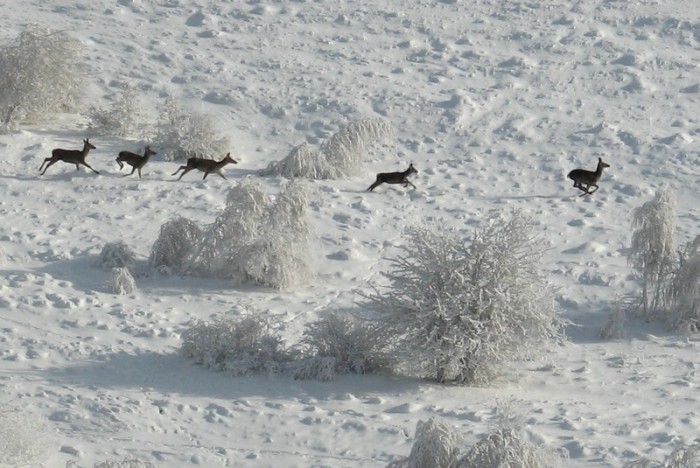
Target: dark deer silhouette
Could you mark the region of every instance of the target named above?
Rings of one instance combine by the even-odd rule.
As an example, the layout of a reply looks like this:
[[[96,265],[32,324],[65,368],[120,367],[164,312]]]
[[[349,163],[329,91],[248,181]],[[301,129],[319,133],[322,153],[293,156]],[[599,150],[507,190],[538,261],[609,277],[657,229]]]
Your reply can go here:
[[[40,175],[43,175],[48,168],[57,162],[60,161],[76,165],[76,170],[79,170],[79,166],[83,165],[99,175],[99,172],[94,169],[88,164],[86,163],[85,159],[90,149],[96,149],[96,147],[89,143],[89,139],[83,139],[84,145],[83,150],[69,150],[57,148],[52,150],[52,156],[45,159],[39,169],[40,171],[44,168]]]
[[[408,169],[402,172],[378,173],[375,181],[366,191],[373,191],[378,186],[384,183],[391,184],[403,184],[406,188],[409,184],[415,189],[415,185],[408,180],[408,176],[418,173],[411,162]]]
[[[138,171],[139,178],[141,178],[141,170],[148,162],[151,156],[156,154],[158,154],[149,147],[151,146],[146,146],[145,151],[143,156],[127,151],[120,151],[116,160],[119,165],[121,171],[125,163],[126,163],[133,167],[131,172],[124,177],[132,175],[136,171]]]
[[[204,172],[203,180],[205,180],[208,174],[212,173],[216,173],[226,180],[226,178],[221,171],[228,163],[237,164],[237,161],[232,158],[228,152],[227,155],[220,161],[216,161],[211,159],[207,159],[194,157],[188,159],[187,164],[178,168],[172,175],[176,175],[179,171],[183,171],[178,180],[180,180],[184,175],[192,170],[196,169]]]
[[[571,171],[566,177],[574,181],[574,187],[584,192],[579,196],[589,195],[597,191],[599,187],[597,183],[601,177],[604,168],[610,167],[608,163],[603,162],[602,158],[599,158],[597,167],[595,171],[590,171],[582,169],[576,169]],[[591,191],[591,187],[595,187],[595,189]]]

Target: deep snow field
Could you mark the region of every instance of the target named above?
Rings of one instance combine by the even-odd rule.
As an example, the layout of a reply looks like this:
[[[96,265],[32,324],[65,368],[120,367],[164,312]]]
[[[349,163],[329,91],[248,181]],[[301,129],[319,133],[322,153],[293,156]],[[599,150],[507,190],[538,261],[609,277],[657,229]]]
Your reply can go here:
[[[155,110],[167,94],[212,119],[240,164],[223,169],[228,179],[191,172],[180,181],[171,175],[180,163],[153,158],[140,179],[121,175],[114,160],[119,150],[143,151],[143,142],[89,135],[83,115],[52,116],[0,137],[0,402],[3,412],[21,411],[45,451],[39,467],[88,466],[129,456],[163,467],[381,467],[410,453],[417,421],[437,416],[452,424],[473,444],[493,429],[499,404],[521,415],[531,440],[569,453],[568,467],[617,467],[642,457],[661,461],[679,444],[692,444],[700,432],[700,338],[673,334],[658,324],[629,319],[624,339],[605,342],[597,337],[617,299],[639,287],[624,255],[631,238],[631,210],[652,199],[657,189],[670,188],[678,199],[677,246],[700,234],[699,182],[700,100],[700,4],[695,0],[657,1],[578,0],[526,1],[467,0],[343,1],[45,0],[0,0],[0,39],[11,40],[32,22],[68,32],[84,44],[87,59],[75,71],[88,75],[84,104],[106,106],[125,83]],[[178,354],[180,333],[195,320],[246,313],[267,314],[284,321],[289,342],[297,340],[304,326],[324,311],[353,305],[360,290],[381,276],[408,226],[432,225],[472,232],[493,214],[519,207],[538,220],[537,232],[549,244],[543,267],[569,325],[569,341],[540,361],[517,363],[514,377],[489,389],[452,386],[404,377],[346,375],[331,382],[295,381],[283,375],[236,378],[200,367]],[[355,120],[384,118],[396,131],[396,140],[373,148],[363,174],[353,178],[312,182],[323,199],[308,209],[318,236],[314,282],[290,291],[233,286],[222,280],[159,276],[140,277],[134,294],[114,295],[104,284],[110,274],[93,265],[105,243],[123,241],[145,260],[162,224],[179,214],[205,226],[222,210],[228,188],[305,142],[314,146]],[[87,158],[100,175],[59,162],[40,177],[38,167],[53,148],[77,148],[86,136],[97,147]],[[594,169],[599,156],[609,163],[596,194],[581,198],[565,175],[573,168]],[[404,170],[410,161],[418,168],[414,189],[386,185],[365,193],[376,172]],[[273,194],[283,180],[261,178]]]

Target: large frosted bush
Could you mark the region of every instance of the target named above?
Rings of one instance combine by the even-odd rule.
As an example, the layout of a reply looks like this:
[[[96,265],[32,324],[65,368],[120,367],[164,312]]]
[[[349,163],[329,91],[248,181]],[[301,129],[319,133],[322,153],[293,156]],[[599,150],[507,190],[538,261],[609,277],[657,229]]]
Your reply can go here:
[[[47,454],[47,447],[45,438],[46,430],[45,424],[39,419],[29,415],[24,412],[5,409],[0,411],[0,466],[14,467],[35,466],[41,466]]]
[[[107,108],[101,108],[93,105],[88,112],[89,129],[91,133],[96,135],[141,138],[147,124],[145,112],[136,92],[130,88],[126,88],[121,93]]]
[[[149,266],[159,271],[167,273],[181,273],[189,266],[192,256],[202,242],[202,230],[192,221],[182,217],[178,217],[167,222],[161,226],[158,238],[152,247],[149,259]]]
[[[310,192],[308,186],[300,182],[290,182],[275,197],[263,191],[258,181],[248,177],[228,192],[225,209],[211,225],[204,229],[201,241],[186,270],[194,274],[231,279],[238,283],[248,281],[278,289],[285,289],[309,281],[313,276],[310,259],[311,226],[306,215]]]
[[[637,208],[633,212],[632,227],[633,231],[628,260],[641,277],[642,290],[641,295],[641,301],[645,317],[650,318],[665,306],[667,282],[672,270],[674,259],[673,237],[676,225],[676,205],[675,200],[671,192],[667,190],[660,190],[656,194],[654,199]]]
[[[236,377],[258,372],[273,373],[281,372],[287,362],[291,360],[290,353],[285,349],[283,341],[274,331],[269,321],[256,317],[246,317],[242,318],[220,318],[210,322],[198,321],[183,332],[181,351],[184,356],[194,359],[197,363],[216,370],[229,372]]]
[[[332,179],[353,175],[360,169],[370,146],[393,137],[394,131],[387,121],[378,118],[360,120],[352,123],[323,142],[319,150],[312,149],[305,143],[294,148],[283,160],[270,163],[267,168],[261,171],[261,175],[273,175],[289,178]]]
[[[516,210],[511,216],[503,216],[493,219],[468,240],[454,232],[415,227],[407,230],[405,245],[401,247],[402,254],[391,260],[391,269],[383,275],[389,284],[366,295],[367,305],[378,312],[378,318],[397,342],[398,358],[421,374],[431,376],[441,382],[451,381],[464,384],[489,384],[501,373],[507,363],[543,355],[548,344],[563,338],[562,330],[564,323],[555,307],[552,294],[540,271],[541,254],[544,248],[533,234],[533,220]]]
[[[320,319],[310,323],[305,327],[301,343],[305,348],[305,353],[318,358],[333,358],[334,372],[363,374],[389,370],[392,366],[392,360],[388,350],[388,343],[381,329],[377,327],[371,322],[361,320],[339,313],[330,313]]]
[[[82,49],[79,42],[61,31],[55,31],[32,24],[12,42],[0,46],[0,129],[11,130],[20,122],[33,119],[45,113],[71,111],[76,108],[79,96],[84,88],[85,65],[81,64],[80,55]]]
[[[159,109],[159,115],[156,138],[164,159],[169,161],[187,159],[191,157],[213,157],[217,159],[216,155],[223,155],[227,153],[228,139],[216,134],[211,118],[207,115],[196,112],[190,109],[184,110],[173,97],[168,97]]]

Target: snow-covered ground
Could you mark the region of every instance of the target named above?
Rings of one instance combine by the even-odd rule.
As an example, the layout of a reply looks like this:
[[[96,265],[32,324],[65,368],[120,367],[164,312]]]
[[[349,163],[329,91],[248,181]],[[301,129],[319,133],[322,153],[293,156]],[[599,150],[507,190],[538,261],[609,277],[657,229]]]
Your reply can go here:
[[[178,182],[170,175],[180,164],[155,158],[143,170],[143,179],[122,177],[114,160],[119,150],[143,151],[143,142],[89,135],[81,115],[54,115],[0,138],[0,405],[4,414],[17,409],[30,421],[41,421],[35,436],[47,450],[42,466],[61,467],[72,461],[83,467],[131,456],[165,467],[201,466],[350,467],[382,466],[410,453],[417,421],[441,416],[474,444],[493,428],[496,406],[506,405],[521,416],[533,441],[570,452],[568,466],[618,466],[644,456],[663,460],[677,444],[692,444],[700,430],[700,340],[694,336],[678,336],[655,324],[629,321],[625,339],[604,342],[596,335],[620,297],[638,287],[624,253],[630,239],[631,210],[650,200],[658,188],[670,188],[678,199],[677,245],[700,235],[699,185],[700,7],[696,0],[580,1],[415,0],[387,2],[356,0],[198,2],[194,0],[145,1],[0,0],[2,40],[11,40],[31,22],[62,30],[84,43],[87,67],[77,63],[75,72],[87,75],[86,104],[105,106],[126,83],[154,110],[167,94],[213,120],[240,164],[223,169],[229,180],[192,173]],[[342,376],[331,382],[295,381],[285,376],[233,377],[201,368],[178,354],[179,334],[195,320],[245,312],[276,316],[285,323],[289,342],[322,312],[351,305],[357,298],[355,290],[378,278],[407,226],[433,224],[470,231],[494,213],[520,207],[538,220],[538,233],[550,244],[543,265],[569,325],[570,343],[553,351],[544,362],[520,363],[517,378],[492,388],[446,386],[406,377]],[[361,177],[314,182],[323,200],[308,210],[319,239],[314,284],[283,292],[191,277],[139,277],[135,294],[115,295],[104,285],[110,274],[93,265],[105,243],[123,241],[145,260],[162,224],[178,214],[206,225],[221,211],[228,188],[307,141],[313,147],[353,121],[381,116],[396,129],[395,142],[375,148]],[[87,158],[100,175],[59,163],[40,176],[37,168],[54,147],[77,148],[86,136],[97,147]],[[596,195],[580,198],[565,174],[577,167],[594,169],[599,156],[609,163]],[[415,189],[384,185],[367,194],[376,172],[403,170],[411,161],[416,166]],[[260,178],[274,192],[282,180]]]

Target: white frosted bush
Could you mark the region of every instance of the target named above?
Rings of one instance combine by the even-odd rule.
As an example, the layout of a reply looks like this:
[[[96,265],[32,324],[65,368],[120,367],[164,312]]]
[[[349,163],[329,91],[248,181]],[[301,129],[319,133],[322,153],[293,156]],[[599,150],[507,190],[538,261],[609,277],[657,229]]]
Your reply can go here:
[[[267,168],[261,171],[261,175],[271,175],[289,178],[332,179],[353,175],[358,172],[370,146],[392,138],[394,134],[392,127],[382,118],[360,120],[352,123],[322,143],[320,150],[314,150],[306,144],[302,144],[294,148],[283,160],[270,163]]]
[[[457,430],[441,418],[431,418],[427,421],[417,421],[414,442],[409,456],[405,459],[399,460],[388,465],[388,468],[446,468],[456,467],[464,442],[462,435]]]
[[[696,443],[691,445],[678,445],[669,456],[663,462],[652,461],[646,458],[632,461],[624,465],[624,468],[694,468],[700,466],[700,443]]]
[[[202,230],[192,221],[182,217],[177,217],[161,226],[158,238],[152,247],[148,262],[150,267],[160,271],[172,273],[180,273],[190,265],[191,257],[196,251],[202,242]]]
[[[122,460],[109,460],[102,462],[96,463],[92,468],[156,468],[156,465],[149,462],[143,461],[137,458],[126,458]]]
[[[248,178],[229,191],[224,210],[205,231],[200,247],[193,257],[190,271],[197,274],[231,279],[235,282],[253,281],[259,284],[278,289],[285,289],[310,280],[313,276],[310,264],[311,226],[305,213],[310,194],[308,186],[299,182],[292,182],[286,185],[275,198],[263,192],[258,181]]]
[[[0,414],[0,466],[12,467],[41,466],[47,454],[47,446],[45,438],[46,430],[44,422],[21,411],[3,410]]]
[[[134,277],[133,277],[128,268],[113,268],[109,278],[107,281],[107,287],[113,294],[126,295],[135,292],[136,288]]]
[[[527,439],[519,428],[504,428],[490,434],[484,439],[477,443],[468,450],[455,466],[461,468],[552,468],[562,466],[562,457],[554,451],[547,448],[535,445]]]
[[[687,333],[700,333],[700,236],[697,236],[693,241],[686,244],[679,252],[679,258],[678,265],[673,271],[669,287],[668,296],[670,304],[670,319],[673,329]]]
[[[388,281],[388,285],[365,295],[369,307],[377,310],[378,318],[397,342],[397,357],[420,373],[434,377],[437,381],[484,385],[492,382],[509,362],[543,356],[547,345],[563,339],[563,321],[554,305],[553,295],[540,270],[541,255],[544,247],[533,235],[533,221],[520,211],[516,211],[509,217],[502,216],[491,220],[487,226],[466,240],[455,232],[415,227],[408,229],[401,255],[391,261],[391,271],[382,274]]]
[[[658,190],[654,199],[637,208],[633,212],[632,226],[633,232],[628,260],[641,277],[642,293],[641,300],[645,317],[650,318],[664,308],[666,301],[665,293],[667,289],[667,282],[673,266],[674,258],[673,236],[676,225],[676,205],[675,200],[671,192],[667,190]]]
[[[305,358],[300,359],[290,364],[291,375],[296,380],[313,380],[325,382],[333,380],[336,374],[337,359],[333,357],[310,356]]]
[[[235,319],[222,318],[209,322],[198,321],[182,333],[182,342],[181,351],[184,356],[194,359],[197,363],[216,370],[229,372],[236,377],[258,372],[273,373],[280,372],[284,369],[284,365],[291,359],[288,351],[284,348],[282,339],[273,331],[270,322],[255,316]]]
[[[108,271],[115,269],[124,268],[131,270],[133,270],[135,263],[135,252],[122,241],[118,241],[105,244],[98,257],[95,263],[98,267]]]
[[[92,134],[123,137],[140,138],[147,123],[143,107],[136,92],[132,88],[127,88],[122,91],[121,95],[116,98],[109,107],[103,108],[92,106],[88,112],[89,129]]]
[[[31,25],[11,42],[0,46],[0,128],[11,130],[20,122],[35,118],[46,113],[71,111],[76,108],[78,97],[84,88],[84,73],[79,72],[83,67],[79,56],[82,48],[79,42],[61,31],[55,31],[35,25]]]
[[[332,357],[334,361],[334,371],[340,373],[353,373],[360,374],[376,372],[390,369],[392,365],[391,357],[387,350],[388,346],[387,340],[380,329],[369,322],[357,319],[338,313],[330,313],[320,319],[305,326],[301,343],[306,349],[306,354],[317,357]]]
[[[221,137],[215,133],[211,118],[207,115],[183,109],[172,97],[168,97],[159,110],[160,114],[158,119],[156,139],[160,147],[164,159],[168,161],[186,159],[194,157],[221,155],[225,154],[228,143],[227,138]]]

